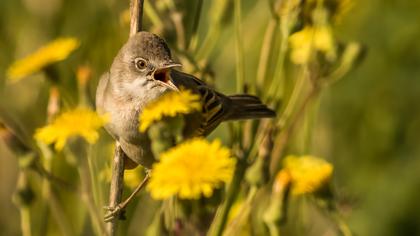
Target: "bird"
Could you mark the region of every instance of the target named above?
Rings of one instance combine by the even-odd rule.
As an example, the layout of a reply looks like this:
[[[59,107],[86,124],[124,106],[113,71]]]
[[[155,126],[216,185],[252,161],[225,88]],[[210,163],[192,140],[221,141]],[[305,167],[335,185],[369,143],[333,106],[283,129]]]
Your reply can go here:
[[[269,118],[275,117],[276,113],[261,102],[258,97],[246,94],[224,95],[194,76],[175,69],[183,66],[179,63],[175,62],[172,58],[171,52],[165,40],[155,34],[145,31],[140,31],[128,39],[115,57],[109,70],[101,76],[96,93],[96,109],[99,114],[109,114],[110,120],[104,127],[112,137],[118,142],[126,157],[125,168],[129,169],[141,165],[149,170],[156,161],[151,149],[151,141],[146,133],[138,132],[139,116],[144,108],[164,94],[171,91],[178,91],[182,88],[190,90],[192,93],[200,95],[202,107],[201,111],[196,114],[186,117],[184,131],[184,137],[208,136],[222,121]]]

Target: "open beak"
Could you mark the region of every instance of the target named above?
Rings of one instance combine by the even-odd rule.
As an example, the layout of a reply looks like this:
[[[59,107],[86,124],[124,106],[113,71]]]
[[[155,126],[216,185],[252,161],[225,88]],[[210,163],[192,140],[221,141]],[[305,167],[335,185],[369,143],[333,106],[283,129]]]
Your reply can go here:
[[[152,75],[155,80],[172,89],[178,91],[178,89],[173,83],[170,77],[170,69],[174,67],[178,67],[182,66],[181,64],[172,62],[167,64],[166,64],[161,67],[156,69]]]

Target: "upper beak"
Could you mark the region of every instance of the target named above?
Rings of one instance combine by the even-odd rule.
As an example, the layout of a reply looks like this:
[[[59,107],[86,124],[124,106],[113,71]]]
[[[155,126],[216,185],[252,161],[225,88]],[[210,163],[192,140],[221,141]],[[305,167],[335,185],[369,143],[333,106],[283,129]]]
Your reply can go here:
[[[176,62],[170,61],[172,62],[169,62],[163,65],[160,69],[168,69],[176,67],[182,67],[182,64]]]
[[[155,80],[160,81],[163,85],[168,87],[176,91],[180,90],[176,87],[176,86],[172,81],[170,77],[170,69],[174,67],[178,67],[182,66],[182,64],[173,62],[169,62],[158,68],[153,72],[153,75],[152,75]]]

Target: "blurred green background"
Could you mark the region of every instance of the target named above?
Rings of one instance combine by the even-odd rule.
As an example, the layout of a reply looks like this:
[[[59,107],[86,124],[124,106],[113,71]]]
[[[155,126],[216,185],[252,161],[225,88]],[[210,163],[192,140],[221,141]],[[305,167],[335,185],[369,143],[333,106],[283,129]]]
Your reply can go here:
[[[379,236],[396,235],[420,235],[420,111],[418,104],[420,100],[420,1],[404,0],[372,0],[368,1],[354,1],[354,6],[335,28],[337,38],[341,41],[359,41],[367,48],[366,58],[358,68],[332,87],[322,93],[314,129],[310,152],[330,160],[335,167],[334,183],[345,218],[355,235]],[[6,83],[6,69],[13,61],[26,55],[47,42],[60,36],[73,36],[81,39],[81,47],[67,60],[58,64],[62,81],[71,90],[76,87],[75,73],[79,65],[89,65],[93,70],[93,79],[89,82],[90,96],[92,102],[99,75],[109,67],[113,57],[128,36],[128,25],[121,20],[121,15],[128,7],[128,0],[0,0],[0,114],[6,114],[22,126],[29,137],[35,128],[44,125],[48,95],[48,86],[40,73],[13,84]],[[20,235],[19,213],[11,198],[16,186],[18,167],[16,158],[4,144],[0,142],[0,235]],[[267,1],[243,0],[243,15],[246,80],[255,78],[255,69],[268,16]],[[234,91],[235,63],[233,25],[231,21],[222,27],[221,38],[209,60],[215,76],[218,89],[226,93]],[[210,28],[208,24],[210,1],[205,1],[199,29],[201,39]],[[164,35],[172,45],[174,35]],[[221,127],[213,136],[224,135]],[[145,30],[152,24],[145,19]]]

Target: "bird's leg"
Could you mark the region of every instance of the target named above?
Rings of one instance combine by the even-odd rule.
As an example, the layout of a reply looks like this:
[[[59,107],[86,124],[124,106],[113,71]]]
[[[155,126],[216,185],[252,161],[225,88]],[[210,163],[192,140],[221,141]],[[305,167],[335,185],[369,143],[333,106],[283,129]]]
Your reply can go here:
[[[146,174],[143,180],[130,195],[126,200],[120,203],[116,206],[114,207],[112,207],[108,206],[103,208],[110,212],[109,213],[105,215],[104,220],[106,222],[108,222],[112,220],[115,216],[119,215],[119,213],[125,209],[125,208],[131,201],[140,190],[145,186],[148,181],[150,177],[150,171],[148,170],[147,169]]]

